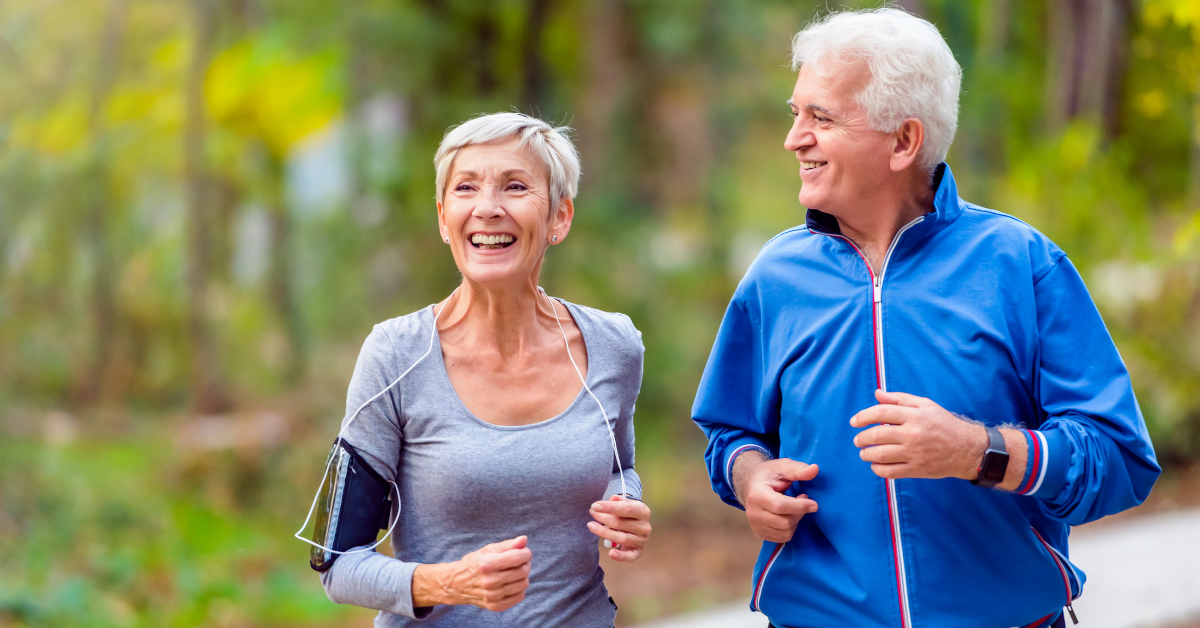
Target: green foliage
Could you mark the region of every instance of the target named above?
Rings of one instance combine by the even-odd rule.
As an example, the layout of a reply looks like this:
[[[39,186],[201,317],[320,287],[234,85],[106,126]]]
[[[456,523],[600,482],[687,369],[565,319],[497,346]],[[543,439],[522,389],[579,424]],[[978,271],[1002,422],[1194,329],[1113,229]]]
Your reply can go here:
[[[541,283],[554,295],[632,316],[648,349],[637,424],[641,460],[667,449],[694,448],[699,434],[687,419],[696,384],[729,296],[762,242],[803,219],[794,160],[782,147],[794,74],[787,69],[789,40],[825,2],[597,0],[246,0],[218,3],[215,45],[204,76],[204,223],[210,232],[203,320],[210,322],[219,378],[238,409],[266,404],[298,409],[322,443],[332,433],[358,348],[372,324],[442,299],[460,278],[436,231],[431,157],[446,128],[478,113],[516,109],[575,127],[585,173],[572,235],[549,253]],[[17,407],[127,410],[154,417],[178,415],[192,398],[184,154],[187,74],[195,31],[192,3],[176,0],[147,2],[11,0],[0,6],[0,383],[0,422]],[[1133,4],[1115,129],[1086,114],[1059,125],[1048,121],[1047,4],[1036,0],[924,0],[965,71],[959,132],[949,159],[967,199],[1021,217],[1059,243],[1083,272],[1127,363],[1162,460],[1182,464],[1200,457],[1200,27],[1197,3],[1187,0],[1142,0]],[[165,430],[96,444],[49,445],[0,432],[0,625],[159,625],[332,624],[349,617],[322,599],[291,532],[321,448],[305,444],[254,463],[231,452],[180,458]],[[314,201],[295,191],[345,166],[340,193]],[[322,150],[346,155],[304,171],[301,162]]]

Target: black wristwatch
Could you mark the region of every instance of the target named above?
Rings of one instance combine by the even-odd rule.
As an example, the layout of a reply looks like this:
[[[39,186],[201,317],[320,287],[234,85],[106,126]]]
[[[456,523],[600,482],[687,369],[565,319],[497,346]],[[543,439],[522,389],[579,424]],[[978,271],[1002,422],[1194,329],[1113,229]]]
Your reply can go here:
[[[986,488],[991,488],[1003,482],[1009,461],[1009,455],[1006,450],[1005,441],[999,430],[993,427],[986,426],[989,442],[987,449],[984,454],[978,470],[978,476],[977,480],[971,480],[972,484]]]

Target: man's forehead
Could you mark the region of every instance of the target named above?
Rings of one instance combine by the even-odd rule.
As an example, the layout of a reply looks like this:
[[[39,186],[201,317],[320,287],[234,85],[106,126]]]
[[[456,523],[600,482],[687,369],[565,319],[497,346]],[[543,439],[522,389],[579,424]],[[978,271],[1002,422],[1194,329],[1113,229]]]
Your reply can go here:
[[[807,109],[811,104],[823,108],[829,108],[844,99],[852,98],[865,84],[870,76],[869,68],[862,62],[844,62],[831,60],[816,64],[807,64],[801,67],[791,99],[799,109]]]

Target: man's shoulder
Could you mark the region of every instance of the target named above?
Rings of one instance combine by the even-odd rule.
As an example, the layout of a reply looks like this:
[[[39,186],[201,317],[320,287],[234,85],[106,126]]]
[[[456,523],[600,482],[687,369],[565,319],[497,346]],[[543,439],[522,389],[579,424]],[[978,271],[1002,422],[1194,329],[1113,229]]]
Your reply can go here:
[[[996,210],[965,202],[964,211],[959,220],[960,228],[969,245],[996,257],[1022,260],[1028,264],[1035,277],[1042,274],[1066,256],[1063,250],[1048,237],[1035,227],[1015,216]]]
[[[783,266],[788,266],[812,257],[816,252],[814,245],[817,241],[817,236],[812,233],[806,225],[800,225],[786,230],[776,235],[765,243],[745,274],[743,281],[753,281],[771,273]]]

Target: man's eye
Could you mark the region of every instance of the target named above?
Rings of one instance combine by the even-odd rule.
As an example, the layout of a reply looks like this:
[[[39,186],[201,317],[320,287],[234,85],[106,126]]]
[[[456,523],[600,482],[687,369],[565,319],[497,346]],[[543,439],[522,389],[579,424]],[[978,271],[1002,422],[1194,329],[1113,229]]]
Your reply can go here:
[[[830,119],[825,117],[819,116],[814,115],[814,120],[815,118],[818,122],[825,123],[830,121]]]
[[[793,117],[798,117],[799,113],[799,112],[793,110],[789,112],[789,115]]]

